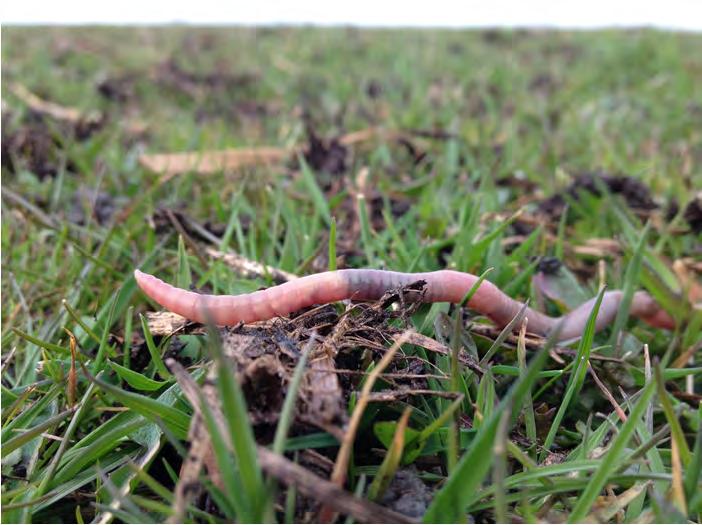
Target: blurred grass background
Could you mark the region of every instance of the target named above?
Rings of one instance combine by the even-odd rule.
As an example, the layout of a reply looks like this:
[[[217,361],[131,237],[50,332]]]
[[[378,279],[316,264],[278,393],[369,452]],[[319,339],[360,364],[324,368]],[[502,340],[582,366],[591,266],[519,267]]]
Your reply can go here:
[[[700,236],[689,228],[681,211],[702,187],[702,63],[701,35],[646,30],[581,32],[221,28],[4,28],[2,33],[3,113],[3,191],[2,230],[2,362],[12,353],[11,366],[3,369],[3,424],[11,423],[5,439],[57,417],[67,407],[64,389],[69,363],[64,325],[74,331],[85,356],[93,356],[93,373],[111,373],[102,360],[108,357],[152,380],[161,380],[142,342],[131,341],[146,303],[136,291],[130,272],[139,266],[173,282],[231,293],[254,290],[268,281],[239,279],[220,261],[201,262],[158,217],[159,208],[175,209],[213,232],[219,247],[286,270],[304,273],[326,268],[329,261],[313,262],[328,249],[331,215],[338,221],[339,252],[346,266],[420,271],[451,267],[480,274],[490,265],[498,270],[488,277],[521,299],[534,295],[529,283],[537,257],[563,256],[563,245],[581,245],[591,239],[612,238],[622,242],[624,256],[606,254],[605,279],[612,289],[626,285],[625,275],[644,223],[609,197],[580,199],[569,209],[567,234],[557,220],[544,226],[515,255],[500,242],[513,232],[503,221],[523,206],[563,191],[576,173],[594,171],[632,176],[650,189],[660,208],[642,248],[644,260],[670,282],[670,261],[700,257]],[[128,425],[88,453],[74,442],[99,430],[120,398],[89,389],[78,420],[73,416],[49,427],[60,436],[72,420],[74,439],[51,466],[59,441],[30,435],[9,460],[3,452],[3,503],[10,505],[8,520],[73,519],[79,487],[105,506],[115,499],[100,480],[96,464],[127,476],[120,458],[141,458],[154,442],[135,437]],[[310,129],[327,144],[335,136],[372,127],[420,131],[412,147],[381,139],[347,151],[324,168],[297,166],[295,158],[282,167],[258,167],[211,175],[186,173],[164,184],[137,163],[141,153],[310,144]],[[37,119],[9,88],[18,83],[48,101],[105,116],[104,124],[85,136],[48,119]],[[652,355],[673,359],[699,344],[699,323],[687,309],[688,322],[676,336],[636,325],[631,365],[639,371],[643,365],[640,342],[650,343]],[[673,466],[667,459],[652,468],[667,483],[646,494],[626,519],[681,519],[686,511],[660,503],[669,489]],[[559,445],[574,448],[579,443],[573,427],[606,402],[588,377],[585,394],[571,408]],[[585,268],[578,292],[594,297],[599,283],[593,258],[569,254],[567,263]],[[701,416],[694,406],[672,399],[693,449]],[[184,355],[201,364],[202,347],[186,335]],[[371,209],[359,209],[352,197],[359,187],[368,189]],[[633,392],[641,379],[629,368],[618,380]],[[528,520],[536,498],[527,507],[510,506],[510,516]],[[689,520],[700,516],[700,493],[687,509]],[[651,288],[657,282],[633,276],[630,285]],[[666,423],[660,404],[656,404],[656,430]],[[129,121],[146,125],[145,134],[134,134]],[[474,512],[493,504],[489,482],[484,502]],[[149,508],[151,518],[168,514],[163,508]],[[573,507],[557,500],[561,518]],[[557,407],[561,395],[555,393],[546,404]],[[78,393],[91,388],[81,377]],[[121,517],[126,521],[145,517],[135,513]],[[685,373],[674,379],[684,389]],[[433,310],[424,327],[431,332]],[[513,351],[504,361],[517,364]]]

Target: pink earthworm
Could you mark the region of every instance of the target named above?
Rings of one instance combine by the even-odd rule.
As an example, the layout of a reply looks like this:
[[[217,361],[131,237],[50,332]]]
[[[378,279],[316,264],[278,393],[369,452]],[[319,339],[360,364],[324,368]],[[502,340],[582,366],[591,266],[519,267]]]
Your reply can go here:
[[[366,269],[347,269],[310,275],[263,290],[239,295],[207,295],[176,288],[151,275],[135,270],[136,281],[145,294],[163,307],[188,319],[203,323],[210,319],[217,325],[234,325],[240,322],[248,323],[271,319],[317,304],[323,304],[347,299],[363,301],[378,299],[387,291],[419,281],[426,281],[426,287],[421,301],[460,303],[479,278],[471,274],[448,270],[420,273],[411,273]],[[526,310],[529,333],[546,336],[560,323],[559,341],[567,341],[581,336],[596,299],[592,298],[562,317],[551,317],[530,308]],[[507,295],[489,281],[483,281],[468,303],[468,307],[489,318],[500,328],[505,327],[519,312],[524,305]],[[634,294],[629,313],[655,327],[673,329],[676,321],[660,307],[647,292],[639,291]],[[622,290],[605,292],[596,321],[596,329],[600,330],[613,322],[619,309],[623,296]]]

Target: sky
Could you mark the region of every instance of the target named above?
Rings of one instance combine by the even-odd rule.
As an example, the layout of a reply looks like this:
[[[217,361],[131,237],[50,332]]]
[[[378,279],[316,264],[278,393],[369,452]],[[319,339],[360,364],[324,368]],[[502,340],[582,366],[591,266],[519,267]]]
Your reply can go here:
[[[343,2],[331,0],[173,0],[168,2],[149,0],[63,0],[6,0],[0,9],[0,20],[4,24],[169,24],[173,23],[230,25],[312,24],[319,25],[349,25],[373,27],[526,27],[593,28],[649,26],[666,29],[702,31],[702,0],[587,0],[462,0],[428,0],[422,1],[356,0]]]

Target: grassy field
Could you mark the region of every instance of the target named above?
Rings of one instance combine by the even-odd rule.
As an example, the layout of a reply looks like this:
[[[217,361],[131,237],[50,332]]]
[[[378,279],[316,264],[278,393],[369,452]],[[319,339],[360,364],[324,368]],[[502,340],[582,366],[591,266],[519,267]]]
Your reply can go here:
[[[418,520],[468,522],[699,522],[702,517],[702,262],[702,36],[649,31],[567,32],[362,31],[354,29],[201,29],[177,28],[2,28],[2,522],[164,522]],[[276,270],[302,275],[337,268],[365,268],[418,272],[450,268],[485,276],[512,296],[556,316],[607,289],[648,290],[678,323],[675,331],[652,328],[622,311],[611,327],[566,345],[530,336],[504,335],[475,313],[454,306],[406,304],[400,291],[386,301],[363,306],[331,305],[257,327],[213,331],[145,313],[158,310],[136,287],[132,272],[137,267],[178,285],[218,293],[246,293],[285,279]],[[154,169],[145,154],[195,152],[200,160],[220,149],[234,149],[227,169]],[[227,252],[267,266],[249,271],[233,268]],[[265,161],[247,162],[243,150],[266,146]],[[412,344],[392,344],[412,329]]]

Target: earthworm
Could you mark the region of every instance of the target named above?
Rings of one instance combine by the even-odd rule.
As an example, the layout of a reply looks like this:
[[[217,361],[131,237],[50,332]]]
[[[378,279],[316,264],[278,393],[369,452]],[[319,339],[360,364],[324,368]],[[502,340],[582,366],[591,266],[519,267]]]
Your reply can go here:
[[[209,319],[217,325],[234,325],[240,322],[248,323],[271,319],[317,304],[323,304],[347,299],[363,301],[378,299],[387,291],[419,281],[427,282],[421,300],[428,303],[439,302],[460,303],[478,279],[475,275],[449,270],[421,273],[411,273],[366,269],[347,269],[309,275],[267,289],[239,295],[207,295],[176,288],[151,275],[135,270],[136,281],[145,294],[163,307],[188,319],[203,323]],[[560,323],[559,341],[564,341],[581,337],[596,299],[592,298],[562,317],[551,317],[530,308],[525,309],[530,333],[546,336]],[[505,327],[519,312],[524,305],[507,295],[491,282],[483,281],[467,304],[468,307],[489,318],[500,328]],[[637,291],[633,296],[629,313],[655,327],[672,329],[676,326],[673,318],[659,306],[647,292]],[[623,291],[605,291],[596,321],[596,329],[600,330],[613,322],[622,302]]]

